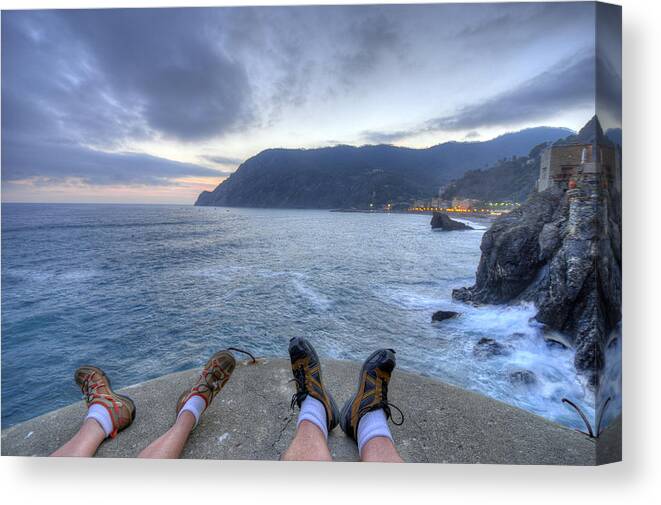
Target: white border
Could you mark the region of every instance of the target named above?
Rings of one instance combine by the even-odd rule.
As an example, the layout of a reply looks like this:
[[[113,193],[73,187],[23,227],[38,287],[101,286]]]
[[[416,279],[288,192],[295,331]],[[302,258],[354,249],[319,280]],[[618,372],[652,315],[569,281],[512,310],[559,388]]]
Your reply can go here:
[[[304,504],[338,503],[405,504],[417,502],[459,504],[469,503],[512,504],[637,503],[660,503],[659,434],[661,419],[658,393],[661,350],[659,279],[661,184],[661,141],[659,95],[661,88],[658,51],[661,47],[659,2],[623,0],[624,28],[624,384],[624,463],[597,468],[454,465],[405,465],[313,464],[210,461],[50,460],[43,458],[0,458],[0,492],[6,503],[70,504],[72,500],[89,504],[170,503],[274,503],[297,502]],[[2,9],[13,8],[181,6],[183,1],[116,0],[92,1],[0,1]],[[252,2],[196,1],[195,5],[303,4],[312,2],[259,0]],[[359,1],[318,3],[376,3]]]

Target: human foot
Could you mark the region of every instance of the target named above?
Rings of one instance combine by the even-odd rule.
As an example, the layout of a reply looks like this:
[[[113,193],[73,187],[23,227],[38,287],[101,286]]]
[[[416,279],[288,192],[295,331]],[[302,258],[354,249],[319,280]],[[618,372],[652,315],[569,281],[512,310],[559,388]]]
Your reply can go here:
[[[191,389],[183,392],[179,398],[176,407],[177,418],[184,411],[189,411],[195,418],[197,424],[201,415],[208,407],[211,403],[213,399],[228,381],[236,365],[235,357],[228,351],[224,350],[216,353],[211,357],[205,365],[201,374]]]
[[[365,361],[360,371],[357,390],[351,398],[343,406],[340,416],[341,429],[353,440],[358,441],[358,426],[362,418],[367,414],[381,409],[387,421],[391,416],[391,405],[401,413],[397,407],[388,402],[388,386],[392,372],[396,366],[395,351],[391,349],[380,349],[371,354]],[[394,424],[399,425],[404,420],[402,415],[402,421]]]
[[[319,358],[313,346],[304,338],[295,337],[290,340],[289,349],[292,371],[297,389],[292,398],[291,406],[298,405],[303,416],[299,416],[299,421],[308,420],[318,425],[325,435],[338,425],[339,417],[339,412],[333,398],[323,385]],[[308,402],[304,405],[308,398],[318,401],[324,409],[315,409],[316,402]],[[309,412],[312,417],[306,420],[303,415]],[[324,414],[325,427],[320,425]]]
[[[136,410],[134,403],[129,397],[115,393],[111,387],[110,380],[100,368],[86,365],[77,369],[74,374],[74,380],[80,388],[88,410],[88,418],[93,418],[100,424],[106,435],[114,438],[118,432],[129,426],[135,418]]]

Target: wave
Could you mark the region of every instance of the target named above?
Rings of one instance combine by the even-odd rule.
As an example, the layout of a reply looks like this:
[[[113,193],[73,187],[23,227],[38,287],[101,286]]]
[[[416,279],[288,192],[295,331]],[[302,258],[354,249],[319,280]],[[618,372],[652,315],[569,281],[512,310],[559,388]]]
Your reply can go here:
[[[117,223],[103,223],[81,224],[60,224],[54,225],[50,224],[2,228],[2,234],[6,233],[45,230],[49,231],[54,230],[87,229],[104,229],[108,228],[112,229],[119,228],[148,228],[166,226],[197,226],[207,224],[217,224],[212,221],[205,222],[197,221],[173,221],[151,222]]]
[[[328,311],[333,305],[333,301],[308,284],[299,276],[293,276],[291,282],[298,293],[300,295],[311,305],[316,309],[320,311]]]
[[[98,276],[99,272],[93,269],[80,269],[68,270],[60,272],[55,272],[36,269],[13,269],[8,266],[6,270],[3,266],[3,277],[14,278],[20,281],[40,283],[49,282],[74,282],[83,281]]]

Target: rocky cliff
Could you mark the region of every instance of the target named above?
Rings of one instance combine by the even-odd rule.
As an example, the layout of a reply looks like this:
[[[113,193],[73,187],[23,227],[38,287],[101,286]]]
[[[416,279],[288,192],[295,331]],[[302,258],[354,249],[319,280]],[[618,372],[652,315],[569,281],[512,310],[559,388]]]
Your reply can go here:
[[[554,187],[540,193],[535,193],[519,208],[498,218],[484,235],[481,245],[482,252],[474,286],[453,290],[453,297],[458,300],[478,304],[499,304],[532,300],[537,308],[536,320],[544,324],[546,329],[558,331],[570,337],[576,353],[575,364],[578,370],[586,373],[593,385],[598,381],[598,373],[603,367],[604,349],[621,318],[621,196],[615,184],[608,184],[603,177],[597,176],[569,184],[569,189]]]

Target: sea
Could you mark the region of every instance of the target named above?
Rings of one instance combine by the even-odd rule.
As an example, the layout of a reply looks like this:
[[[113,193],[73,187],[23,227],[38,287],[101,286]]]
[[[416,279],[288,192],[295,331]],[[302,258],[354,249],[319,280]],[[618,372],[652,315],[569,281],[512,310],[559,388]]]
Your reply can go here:
[[[516,406],[571,428],[585,429],[582,420],[561,401],[567,397],[594,419],[594,397],[573,366],[573,351],[544,341],[532,305],[474,307],[452,301],[451,289],[473,284],[480,255],[480,241],[489,221],[465,219],[474,231],[432,232],[428,215],[178,206],[174,205],[2,204],[2,428],[80,400],[80,392],[72,381],[75,367],[89,363],[102,367],[118,388],[201,365],[214,351],[234,345],[265,357],[286,357],[290,337],[307,336],[323,358],[362,360],[376,348],[395,348],[398,368],[436,378]],[[472,348],[483,337],[494,339],[512,350],[507,356],[477,357]],[[528,385],[510,381],[511,373],[521,370],[532,371],[538,380]],[[460,317],[432,324],[431,314],[438,309],[461,312]]]

